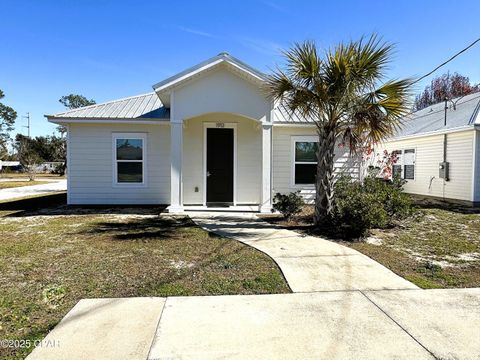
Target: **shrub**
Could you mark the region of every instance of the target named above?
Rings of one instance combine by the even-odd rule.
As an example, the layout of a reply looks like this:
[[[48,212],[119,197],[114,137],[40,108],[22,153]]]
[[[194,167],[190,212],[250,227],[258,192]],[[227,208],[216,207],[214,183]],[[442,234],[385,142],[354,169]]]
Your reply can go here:
[[[276,193],[273,200],[273,209],[279,211],[283,215],[286,220],[290,219],[294,215],[299,213],[304,205],[305,204],[302,196],[300,196],[300,192],[299,191],[286,194]]]
[[[410,196],[409,196],[403,192],[403,186],[406,181],[396,177],[391,180],[386,180],[373,177],[366,177],[363,183],[364,191],[371,194],[375,194],[387,213],[390,224],[393,220],[402,219],[411,214],[412,210],[412,204]]]
[[[66,167],[64,163],[59,163],[61,164],[56,164],[52,172],[52,174],[57,174],[61,176],[65,175],[65,173]]]
[[[354,181],[349,177],[341,177],[337,182],[335,186],[336,203],[334,215],[332,221],[333,226],[344,236],[352,238],[366,236],[371,228],[384,228],[390,225],[396,220],[402,219],[411,214],[412,208],[410,197],[406,194],[402,192],[403,181],[399,179],[388,181],[382,179],[369,176],[364,179],[363,183],[358,181]]]

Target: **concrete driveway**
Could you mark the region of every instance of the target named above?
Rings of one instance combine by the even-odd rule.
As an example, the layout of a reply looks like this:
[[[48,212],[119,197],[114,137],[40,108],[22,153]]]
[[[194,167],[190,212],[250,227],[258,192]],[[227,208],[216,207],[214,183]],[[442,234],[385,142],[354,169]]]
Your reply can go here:
[[[273,295],[182,297],[154,298],[90,299],[80,301],[32,354],[30,359],[223,359],[480,359],[480,289],[422,290],[369,258],[353,250],[323,239],[302,236],[294,232],[274,227],[257,219],[253,215],[197,214],[190,215],[201,226],[211,231],[239,240],[268,254],[278,263],[294,293]]]
[[[450,290],[399,290],[323,292],[269,295],[107,299],[81,300],[44,341],[42,347],[37,347],[28,359],[210,359],[478,359],[480,352],[480,289]]]
[[[67,180],[58,180],[54,181],[50,181],[46,184],[27,186],[18,187],[14,188],[0,189],[0,201],[11,200],[31,196],[44,195],[55,192],[66,191],[67,187]]]

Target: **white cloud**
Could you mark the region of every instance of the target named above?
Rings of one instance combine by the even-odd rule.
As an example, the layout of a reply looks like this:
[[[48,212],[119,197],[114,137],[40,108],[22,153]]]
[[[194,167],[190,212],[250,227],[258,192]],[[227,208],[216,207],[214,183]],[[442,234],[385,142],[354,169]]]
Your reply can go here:
[[[238,37],[238,42],[244,46],[249,48],[257,52],[267,55],[280,55],[281,49],[285,47],[278,43],[268,40],[261,39],[257,38],[252,38]]]
[[[219,37],[215,35],[208,32],[192,28],[188,27],[178,26],[177,28],[182,31],[188,33],[204,37],[213,38],[217,38]]]
[[[275,2],[271,1],[262,1],[263,4],[277,11],[282,12],[287,12],[287,9],[283,6]]]

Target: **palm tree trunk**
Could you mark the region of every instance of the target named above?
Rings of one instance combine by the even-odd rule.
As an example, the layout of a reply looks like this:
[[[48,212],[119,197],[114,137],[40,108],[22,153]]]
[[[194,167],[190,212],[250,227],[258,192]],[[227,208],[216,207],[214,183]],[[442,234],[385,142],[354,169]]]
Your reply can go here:
[[[334,209],[334,163],[335,135],[334,126],[328,124],[323,126],[319,127],[318,131],[319,139],[319,144],[317,154],[318,163],[317,164],[316,191],[314,223],[316,227],[328,225],[332,217]]]

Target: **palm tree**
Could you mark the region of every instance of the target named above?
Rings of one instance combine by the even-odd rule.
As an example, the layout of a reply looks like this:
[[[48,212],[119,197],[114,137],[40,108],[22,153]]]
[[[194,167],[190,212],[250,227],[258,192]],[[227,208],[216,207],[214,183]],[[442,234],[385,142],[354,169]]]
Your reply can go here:
[[[314,221],[317,226],[326,225],[331,220],[334,209],[334,152],[337,142],[349,146],[352,155],[357,155],[365,145],[378,142],[390,135],[400,126],[400,119],[407,114],[410,108],[410,91],[413,79],[383,81],[392,54],[393,46],[382,42],[375,34],[368,38],[341,44],[319,56],[316,45],[309,41],[295,45],[289,50],[284,52],[286,63],[284,69],[278,69],[269,76],[267,83],[267,92],[276,103],[281,103],[291,114],[296,113],[301,116],[312,119],[317,127],[319,139],[317,154],[316,196]]]

